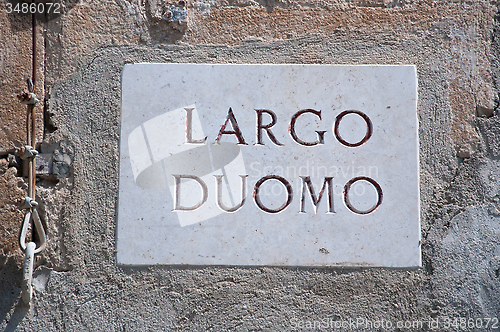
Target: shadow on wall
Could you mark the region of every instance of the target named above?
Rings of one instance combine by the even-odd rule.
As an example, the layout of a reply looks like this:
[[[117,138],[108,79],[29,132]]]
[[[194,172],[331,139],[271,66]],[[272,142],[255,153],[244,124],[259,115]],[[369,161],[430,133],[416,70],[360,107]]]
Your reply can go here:
[[[15,308],[14,312],[11,316],[6,327],[3,332],[15,332],[18,326],[26,316],[28,313],[30,309],[30,307],[26,305],[21,301],[23,300],[19,300]]]
[[[0,326],[6,324],[5,328],[2,332],[15,331],[29,311],[29,307],[22,302],[20,294],[21,292],[22,268],[15,263],[13,257],[9,257],[0,270],[1,274],[0,281]],[[13,309],[13,313],[10,313]]]
[[[33,318],[33,310],[30,309],[36,305],[37,297],[46,290],[45,289],[54,270],[41,266],[35,269],[32,280],[33,292],[31,307],[25,304],[21,297],[21,292],[22,268],[16,264],[12,258],[9,258],[9,261],[4,265],[0,271],[0,301],[0,329],[4,327],[3,332],[7,332],[16,331],[18,327],[29,313],[28,319]]]

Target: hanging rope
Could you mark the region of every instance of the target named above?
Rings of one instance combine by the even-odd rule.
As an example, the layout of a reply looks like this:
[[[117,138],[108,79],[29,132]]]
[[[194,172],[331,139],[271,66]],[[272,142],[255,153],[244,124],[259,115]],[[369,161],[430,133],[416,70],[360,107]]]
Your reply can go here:
[[[35,117],[35,106],[39,101],[35,95],[37,66],[36,53],[36,19],[35,12],[32,16],[32,78],[27,79],[28,93],[24,93],[18,96],[21,102],[27,105],[26,127],[27,135],[27,144],[23,147],[17,150],[17,154],[22,159],[28,161],[28,195],[24,200],[24,204],[23,208],[27,209],[24,218],[19,238],[19,243],[20,247],[25,253],[25,257],[23,271],[23,277],[21,293],[22,300],[28,305],[31,303],[32,293],[32,277],[34,261],[34,255],[42,252],[46,246],[46,235],[37,210],[38,203],[35,201],[36,171],[35,159],[38,152],[35,148],[36,144]],[[28,230],[31,225],[32,233],[31,240],[26,244]],[[38,248],[35,240],[38,235],[39,243]],[[35,0],[31,1],[35,4]]]

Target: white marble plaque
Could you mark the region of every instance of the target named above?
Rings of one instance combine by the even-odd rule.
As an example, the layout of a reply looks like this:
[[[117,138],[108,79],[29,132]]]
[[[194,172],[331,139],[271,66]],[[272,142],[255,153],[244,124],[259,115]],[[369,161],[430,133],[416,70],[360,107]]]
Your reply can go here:
[[[122,75],[122,101],[117,239],[117,262],[124,265],[140,265],[147,264],[315,266],[361,266],[416,267],[421,265],[420,244],[417,97],[416,66],[275,65],[138,64],[125,65]]]

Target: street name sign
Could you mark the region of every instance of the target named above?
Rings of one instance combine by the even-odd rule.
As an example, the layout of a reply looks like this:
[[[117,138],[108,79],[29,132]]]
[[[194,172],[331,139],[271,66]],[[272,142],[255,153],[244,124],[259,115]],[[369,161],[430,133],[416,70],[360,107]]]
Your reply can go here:
[[[417,95],[416,66],[362,65],[246,65],[224,64],[140,64],[126,64],[122,73],[122,93],[119,189],[117,224],[117,263],[123,265],[220,265],[416,267],[421,265],[420,236]]]

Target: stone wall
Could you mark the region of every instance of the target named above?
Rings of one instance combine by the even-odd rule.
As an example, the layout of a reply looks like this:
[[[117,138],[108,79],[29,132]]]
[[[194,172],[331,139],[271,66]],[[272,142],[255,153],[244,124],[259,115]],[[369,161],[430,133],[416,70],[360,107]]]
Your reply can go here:
[[[26,107],[17,101],[16,94],[25,91],[25,81],[31,74],[31,17],[5,12],[6,0],[0,0],[0,82],[3,92],[0,98],[0,327],[6,331],[23,330],[65,331],[212,330],[292,330],[309,321],[327,319],[337,321],[378,320],[401,321],[427,321],[438,318],[500,318],[500,117],[497,112],[500,57],[497,5],[494,1],[330,0],[321,1],[223,0],[166,3],[152,0],[64,2],[64,14],[39,20],[37,95],[44,101],[37,106],[38,148],[51,163],[49,172],[39,172],[37,195],[48,236],[48,248],[36,261],[34,301],[30,309],[22,304],[20,293],[23,254],[16,243],[23,214],[18,208],[28,188],[18,161],[13,156],[14,149],[24,144]],[[119,267],[115,260],[115,235],[118,182],[120,106],[120,75],[124,64],[138,62],[374,64],[416,64],[418,73],[422,240],[423,268],[409,271],[374,268],[361,269],[242,267]],[[373,330],[361,324],[358,330]]]

